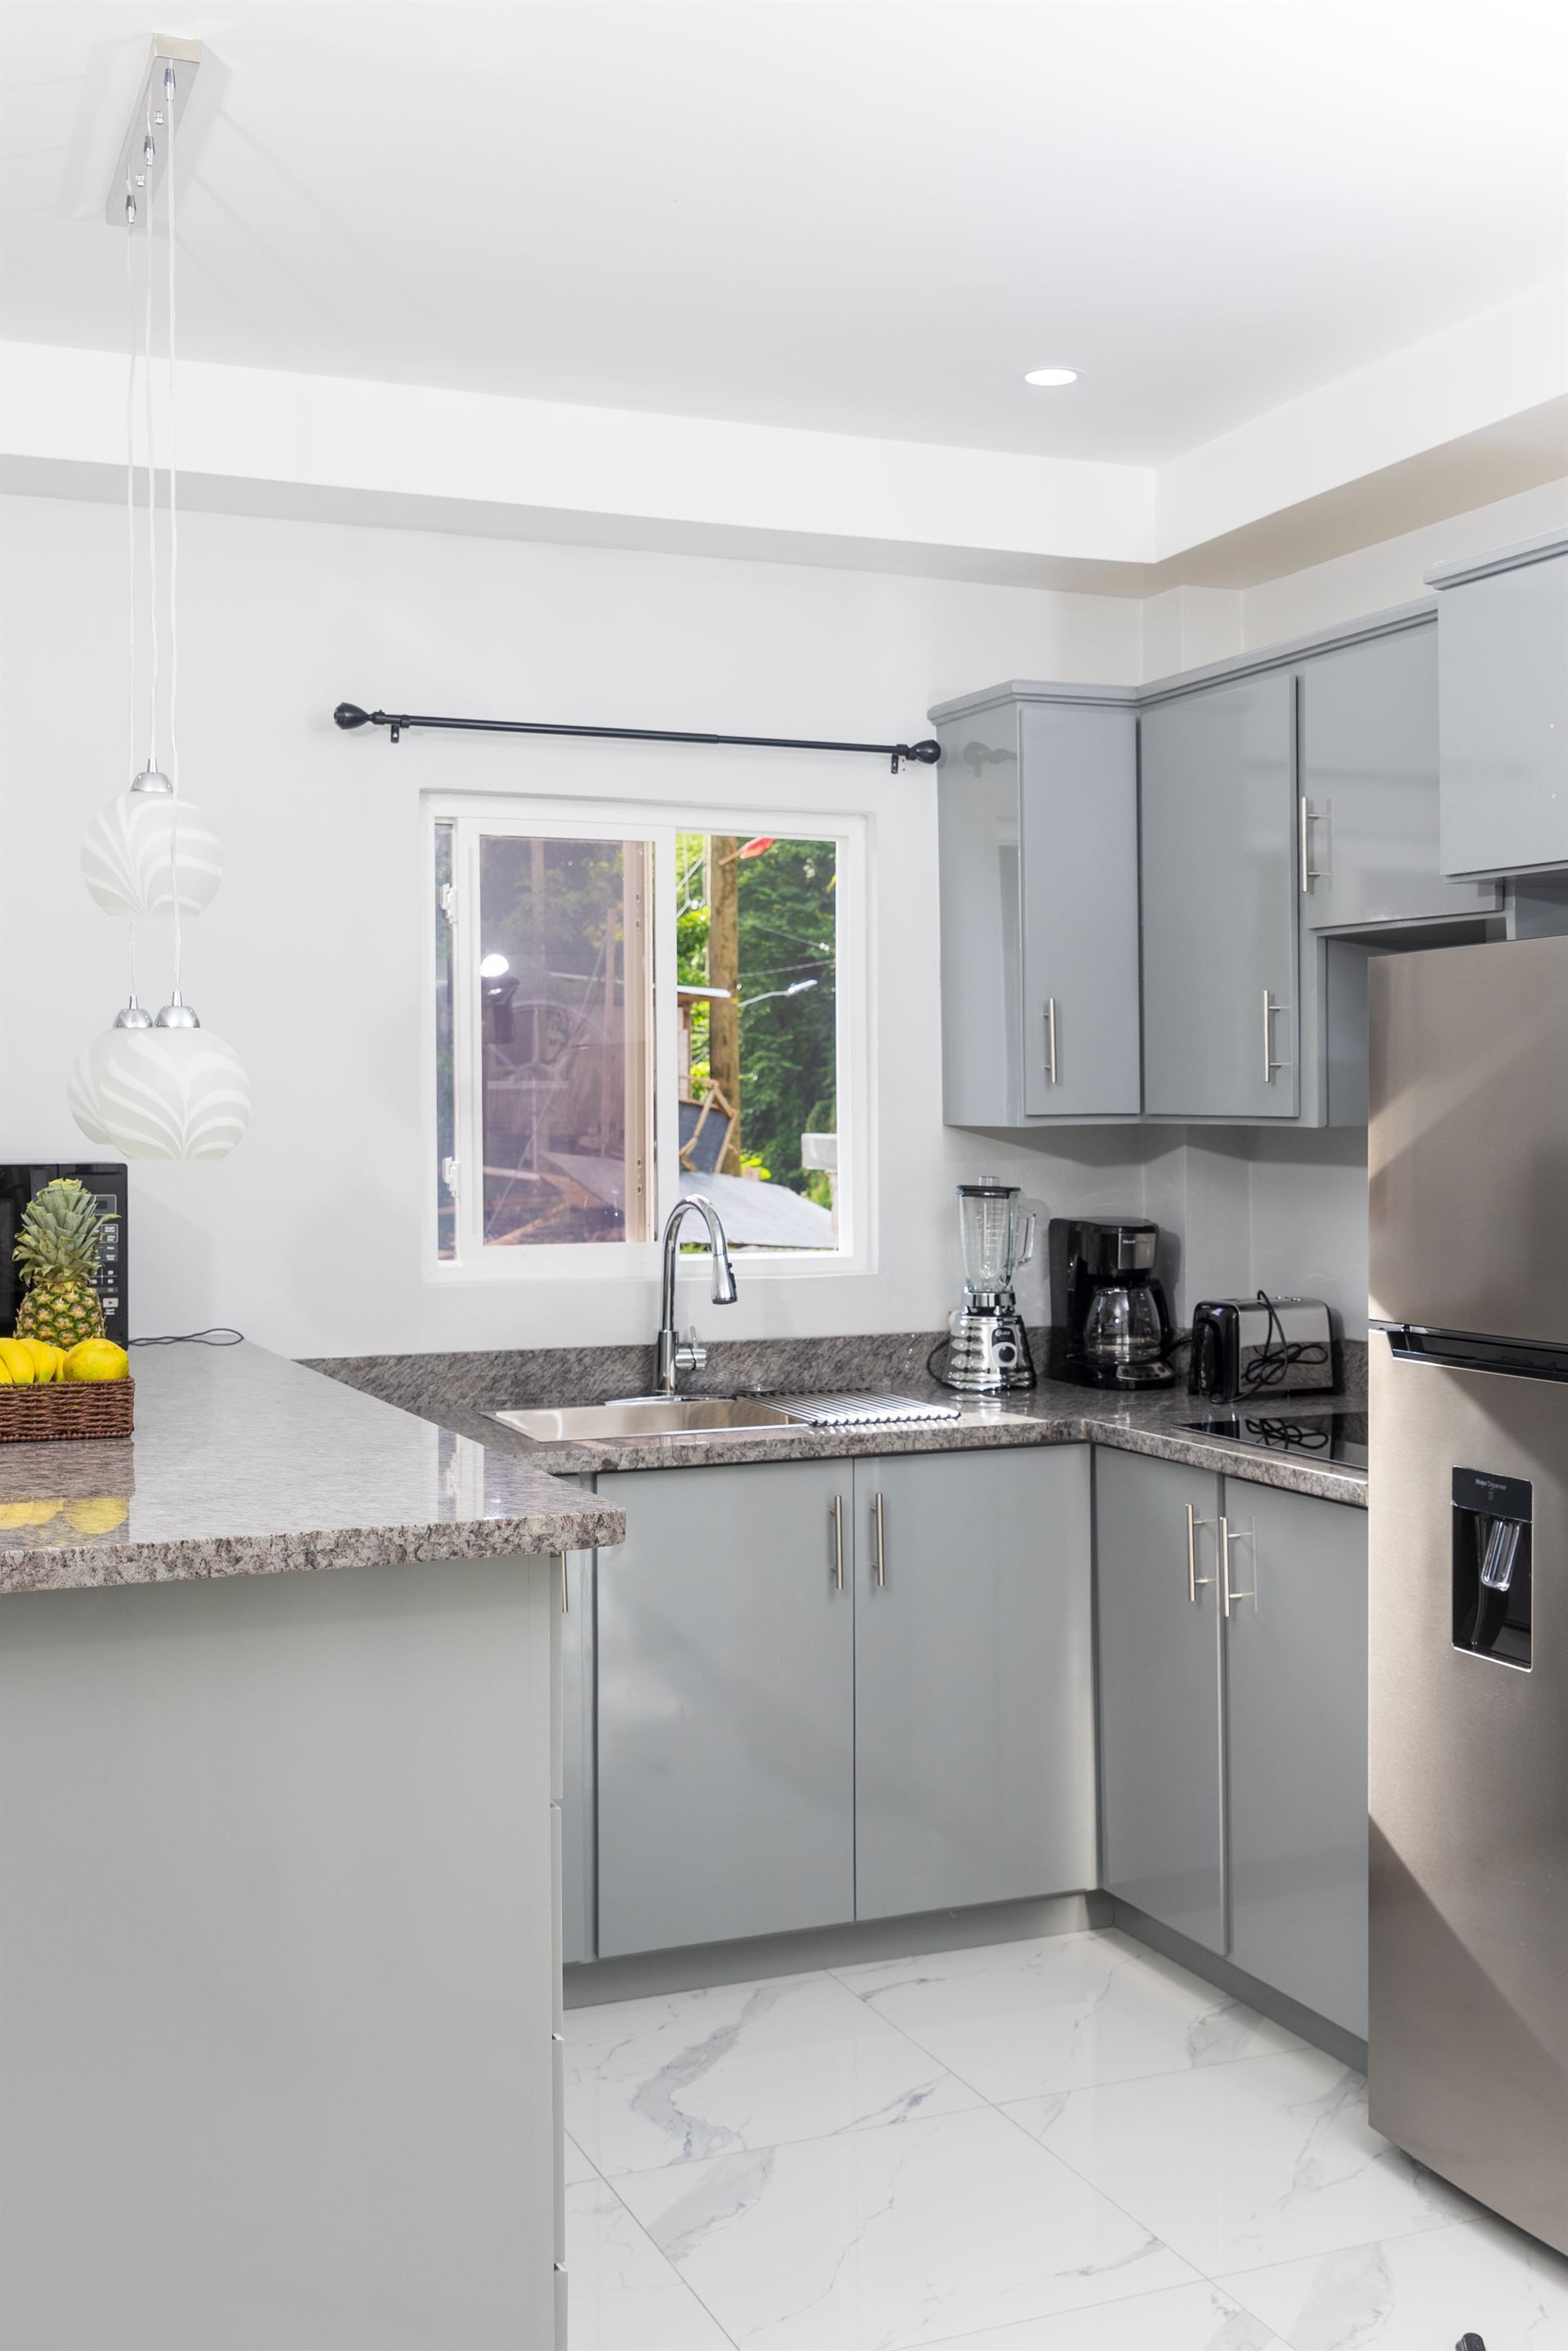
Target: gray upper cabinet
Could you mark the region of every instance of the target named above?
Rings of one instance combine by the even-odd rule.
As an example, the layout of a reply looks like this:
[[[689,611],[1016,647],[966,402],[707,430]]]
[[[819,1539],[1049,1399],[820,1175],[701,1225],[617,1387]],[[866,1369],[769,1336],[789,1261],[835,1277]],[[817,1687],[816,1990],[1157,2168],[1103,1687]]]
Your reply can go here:
[[[1136,722],[1132,709],[1030,702],[1021,705],[1022,1070],[1025,1115],[1071,1118],[1137,1113],[1141,1106],[1138,967]]]
[[[598,1949],[601,1957],[847,1921],[854,1915],[853,1781],[853,1594],[847,1554],[852,1517],[851,1463],[828,1461],[615,1474],[599,1479],[598,1492],[628,1512],[625,1544],[600,1558],[598,1578]],[[842,1585],[837,1573],[840,1512],[847,1553]]]
[[[944,1115],[949,1123],[984,1125],[1135,1118],[1140,1111],[1136,727],[1131,691],[1013,684],[933,710],[945,752],[937,781],[940,865]]]
[[[1141,721],[1145,1102],[1148,1115],[1188,1120],[1249,1121],[1295,1118],[1299,1111],[1294,676],[1275,671],[1158,701]]]
[[[1224,1497],[1235,1592],[1226,1630],[1231,1957],[1244,1970],[1364,2039],[1367,2030],[1367,1534],[1364,1510],[1227,1479]]]
[[[1226,1948],[1223,1817],[1220,1613],[1216,1569],[1219,1482],[1212,1474],[1139,1457],[1100,1450],[1095,1458],[1097,1595],[1103,1823],[1102,1877],[1106,1889],[1219,1955]]]
[[[1092,1887],[1096,1883],[1089,1447],[863,1458],[854,1464],[856,1649],[856,1916],[879,1917]]]
[[[1425,622],[1306,659],[1300,672],[1300,819],[1298,844],[1302,917],[1311,930],[1331,931],[1476,914],[1496,906],[1496,886],[1448,880],[1438,869],[1438,663],[1436,622]]]
[[[1568,536],[1557,534],[1474,564],[1442,566],[1426,576],[1438,590],[1439,737],[1442,868],[1451,875],[1512,873],[1568,866]]]

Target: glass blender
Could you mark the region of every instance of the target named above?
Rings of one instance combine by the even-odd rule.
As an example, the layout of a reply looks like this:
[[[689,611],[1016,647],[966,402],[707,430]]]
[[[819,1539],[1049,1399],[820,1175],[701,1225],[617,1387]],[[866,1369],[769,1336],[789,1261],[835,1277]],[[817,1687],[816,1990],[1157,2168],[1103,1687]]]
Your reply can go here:
[[[989,1394],[1033,1387],[1036,1377],[1022,1319],[1018,1311],[1012,1286],[1014,1273],[1031,1258],[1036,1217],[1021,1210],[1019,1187],[985,1177],[957,1186],[961,1249],[966,1280],[963,1301],[949,1317],[949,1338],[944,1384],[963,1393]]]

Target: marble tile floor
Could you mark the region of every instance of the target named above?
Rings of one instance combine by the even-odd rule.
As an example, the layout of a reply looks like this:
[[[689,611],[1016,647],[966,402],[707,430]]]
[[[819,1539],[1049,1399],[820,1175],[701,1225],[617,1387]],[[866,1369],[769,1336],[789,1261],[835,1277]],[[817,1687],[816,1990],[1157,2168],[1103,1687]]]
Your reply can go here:
[[[567,2016],[567,2241],[570,2351],[697,2351],[799,2346],[799,2351],[1447,2351],[1469,2329],[1493,2351],[1568,2351],[1568,2264],[1425,2172],[1368,2127],[1362,2077],[1118,1933],[1100,1931],[577,2009]]]

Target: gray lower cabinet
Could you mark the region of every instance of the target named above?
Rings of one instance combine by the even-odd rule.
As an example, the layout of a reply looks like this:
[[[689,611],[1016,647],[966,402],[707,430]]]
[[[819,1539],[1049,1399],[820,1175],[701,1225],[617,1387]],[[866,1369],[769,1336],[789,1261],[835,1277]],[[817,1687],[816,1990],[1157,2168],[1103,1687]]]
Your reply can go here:
[[[560,1906],[562,1959],[569,1964],[591,1959],[596,1946],[597,1866],[595,1851],[596,1802],[595,1651],[593,1624],[596,1563],[593,1552],[570,1552],[562,1562],[564,1607],[560,1625],[560,1677],[559,1802],[561,1819]]]
[[[603,1957],[1089,1888],[1096,1883],[1089,1447],[1077,1446],[632,1473],[601,1478],[599,1491],[628,1510],[628,1539],[597,1567],[597,1955]],[[585,1959],[595,1947],[580,1860],[568,1867],[568,1959]],[[592,1849],[570,1818],[587,1696],[569,1683],[567,1846],[583,1855]],[[591,1766],[579,1760],[580,1803]]]
[[[1301,1108],[1296,890],[1295,678],[1282,670],[1172,696],[1145,710],[1141,720],[1144,1100],[1149,1116],[1200,1121],[1293,1119]]]
[[[1095,1883],[1089,1447],[890,1457],[854,1463],[856,1917],[879,1917],[1092,1887]]]
[[[601,1957],[710,1942],[846,1921],[854,1916],[853,1729],[853,1593],[847,1567],[842,1589],[835,1574],[834,1502],[852,1519],[851,1463],[831,1461],[662,1470],[601,1477],[598,1491],[628,1512],[625,1544],[601,1556],[598,1573],[598,1948]]]
[[[1356,1509],[1228,1479],[1225,1498],[1236,1591],[1227,1628],[1227,1680],[1230,1956],[1244,1970],[1363,2038],[1367,2029],[1366,1518]]]
[[[1314,656],[1302,664],[1300,674],[1300,857],[1302,919],[1310,930],[1338,930],[1482,913],[1499,903],[1496,886],[1448,880],[1439,867],[1437,631],[1430,616],[1424,622]]]
[[[1219,1955],[1226,1948],[1222,1774],[1221,1635],[1216,1562],[1220,1485],[1214,1474],[1103,1448],[1095,1454],[1096,1567],[1102,1779],[1102,1881],[1106,1889]]]
[[[1366,2034],[1366,1520],[1362,1510],[1137,1457],[1099,1451],[1095,1468],[1103,1883],[1108,1890],[1353,2033]]]
[[[1559,535],[1470,567],[1448,566],[1427,575],[1438,590],[1438,665],[1441,865],[1448,874],[1514,873],[1568,866],[1568,539]]]

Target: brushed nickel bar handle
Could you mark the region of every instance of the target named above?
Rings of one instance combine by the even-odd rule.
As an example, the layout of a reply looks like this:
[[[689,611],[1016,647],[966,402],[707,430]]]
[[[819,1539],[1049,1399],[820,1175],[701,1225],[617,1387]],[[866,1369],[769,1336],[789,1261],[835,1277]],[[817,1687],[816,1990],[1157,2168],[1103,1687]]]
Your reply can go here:
[[[1198,1590],[1212,1583],[1213,1579],[1197,1577],[1197,1573],[1196,1550],[1196,1536],[1197,1529],[1207,1526],[1210,1522],[1196,1515],[1194,1507],[1190,1502],[1186,1505],[1188,1594],[1190,1603],[1197,1604]]]
[[[563,1615],[570,1613],[569,1571],[567,1556],[564,1552],[560,1555],[560,1611]]]
[[[1047,999],[1046,1013],[1048,1052],[1048,1082],[1054,1086],[1058,1081],[1056,1000],[1052,995]]]
[[[1322,870],[1314,868],[1311,862],[1311,825],[1321,820],[1325,811],[1313,811],[1304,794],[1300,800],[1301,831],[1301,884],[1302,894],[1311,894],[1311,885],[1325,876]]]
[[[1270,1085],[1275,1073],[1285,1065],[1272,1057],[1271,1017],[1286,1008],[1281,1005],[1276,1004],[1270,989],[1264,988],[1262,1003],[1263,1057],[1265,1085]]]
[[[834,1495],[832,1505],[834,1544],[834,1579],[836,1589],[841,1593],[844,1583],[843,1524],[842,1519],[843,1506],[841,1496]]]
[[[875,1545],[874,1555],[876,1582],[879,1588],[885,1588],[885,1544],[883,1506],[883,1495],[880,1490],[874,1498],[873,1519]]]
[[[1230,1582],[1229,1550],[1232,1542],[1254,1541],[1253,1531],[1232,1531],[1227,1517],[1222,1517],[1220,1520],[1223,1613],[1227,1619],[1230,1616],[1233,1604],[1245,1601],[1257,1602],[1256,1579],[1256,1557],[1254,1553],[1254,1589],[1249,1592],[1236,1591]]]

